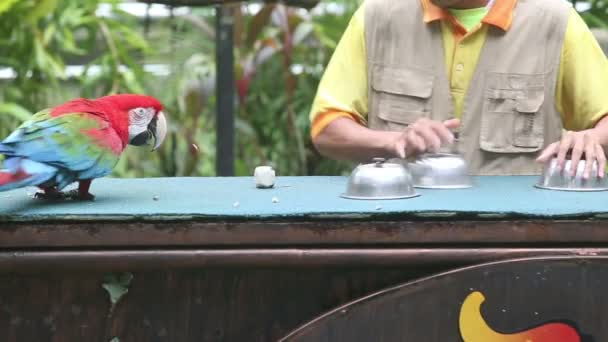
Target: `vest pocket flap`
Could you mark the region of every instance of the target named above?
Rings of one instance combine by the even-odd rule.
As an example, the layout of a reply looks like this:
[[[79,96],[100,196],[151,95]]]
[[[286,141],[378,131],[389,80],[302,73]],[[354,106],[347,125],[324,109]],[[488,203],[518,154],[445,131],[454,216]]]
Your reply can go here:
[[[516,103],[516,110],[521,113],[535,113],[539,111],[544,101],[544,95],[542,92],[537,94],[533,97],[524,99],[518,99]]]
[[[374,90],[394,94],[412,96],[422,98],[429,98],[432,93],[434,76],[432,72],[427,70],[414,68],[398,68],[379,65],[375,65],[372,74],[371,86]]]
[[[514,90],[494,89],[490,89],[486,91],[487,95],[488,98],[493,99],[499,100],[506,99],[515,99],[522,98],[524,95],[523,91],[519,90]]]
[[[381,110],[378,114],[379,118],[385,121],[399,124],[404,125],[408,125],[423,117],[428,117],[430,113],[423,111],[417,112],[413,111],[389,110],[394,108],[381,108]]]

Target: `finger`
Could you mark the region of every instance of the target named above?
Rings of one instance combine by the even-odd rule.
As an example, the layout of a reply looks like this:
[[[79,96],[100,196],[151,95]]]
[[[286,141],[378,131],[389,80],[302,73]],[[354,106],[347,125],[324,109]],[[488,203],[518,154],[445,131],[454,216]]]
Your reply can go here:
[[[406,127],[404,131],[400,134],[394,144],[394,153],[400,158],[404,159],[407,157],[408,153],[407,137],[408,133],[411,129],[410,127]]]
[[[413,131],[409,131],[406,137],[406,146],[410,146],[413,153],[417,154],[426,151],[427,146],[426,145],[424,139],[418,135],[416,131],[412,130]]]
[[[404,135],[403,135],[396,141],[395,146],[395,153],[399,158],[404,159],[406,158],[406,140]]]
[[[546,162],[553,156],[557,153],[559,146],[560,142],[554,142],[546,147],[539,156],[536,160],[542,163]]]
[[[598,168],[598,177],[602,178],[605,176],[606,158],[605,153],[601,145],[600,144],[596,144],[595,146],[596,150],[596,157]]]
[[[441,139],[437,134],[432,128],[432,123],[428,122],[423,125],[419,125],[413,129],[418,136],[424,139],[426,149],[430,150],[434,152],[434,151],[438,150],[441,145]]]
[[[596,147],[597,143],[592,139],[591,139],[586,135],[584,135],[585,145],[584,154],[585,152],[585,159],[586,161],[583,176],[584,179],[589,179],[591,175],[591,171],[596,160]]]
[[[558,170],[563,170],[567,153],[571,146],[572,136],[571,132],[567,132],[562,138],[559,144],[557,155],[557,164]]]
[[[443,126],[446,128],[449,133],[450,134],[443,135],[445,142],[449,143],[449,144],[453,143],[455,137],[452,131],[457,129],[459,128],[461,124],[461,120],[460,119],[452,118],[453,119],[446,120],[442,122]]]
[[[438,122],[434,122],[431,126],[431,128],[434,132],[439,138],[442,144],[452,144],[454,141],[455,137],[452,131],[443,123]]]
[[[455,129],[459,127],[461,123],[459,119],[453,118],[455,119],[451,119],[443,121],[443,125],[450,130]]]
[[[585,135],[575,135],[572,139],[570,144],[573,145],[572,150],[570,169],[569,171],[571,176],[575,176],[578,168],[578,163],[585,149]]]

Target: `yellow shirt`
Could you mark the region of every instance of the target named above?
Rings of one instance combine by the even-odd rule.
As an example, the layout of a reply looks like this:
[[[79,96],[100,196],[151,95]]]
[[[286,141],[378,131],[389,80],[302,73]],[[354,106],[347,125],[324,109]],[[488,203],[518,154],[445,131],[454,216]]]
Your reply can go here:
[[[564,127],[569,130],[581,130],[591,128],[604,114],[608,113],[608,60],[582,18],[573,9],[570,15],[563,45],[556,89],[556,108],[561,114]],[[368,111],[368,88],[364,20],[364,5],[362,5],[353,16],[325,70],[317,91],[310,114],[312,125],[311,134],[314,138],[332,121],[339,117],[348,117],[365,125]],[[512,14],[516,0],[495,0],[492,7],[482,21],[469,30],[462,26],[454,16],[430,3],[430,0],[421,0],[424,11],[424,22],[441,20],[444,51],[452,51],[445,54],[445,62],[456,116],[461,117],[465,95],[487,34],[488,25],[495,25],[507,30],[510,26]]]

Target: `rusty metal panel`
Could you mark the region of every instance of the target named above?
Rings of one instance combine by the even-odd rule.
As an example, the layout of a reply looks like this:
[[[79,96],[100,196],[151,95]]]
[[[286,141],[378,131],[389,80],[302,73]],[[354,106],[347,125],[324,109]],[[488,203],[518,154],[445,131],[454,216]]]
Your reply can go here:
[[[283,269],[261,270],[257,269],[209,270],[194,269],[177,271],[133,272],[131,280],[123,289],[129,290],[113,305],[103,285],[113,284],[107,280],[110,274],[117,278],[126,274],[98,272],[92,260],[87,271],[75,272],[61,272],[52,268],[41,274],[0,274],[0,335],[2,341],[11,342],[73,342],[107,342],[116,337],[121,342],[163,342],[194,341],[198,342],[229,341],[265,342],[275,341],[304,322],[327,310],[368,293],[411,279],[431,270],[407,270],[402,268],[345,270],[341,269],[324,270],[319,268],[307,271]]]
[[[544,258],[513,260],[461,269],[395,287],[363,298],[334,310],[305,325],[282,340],[286,342],[363,341],[387,342],[392,341],[417,341],[434,342],[453,341],[476,342],[555,342],[591,342],[608,341],[608,298],[605,294],[608,283],[608,257],[595,258]]]
[[[0,222],[0,248],[103,247],[114,247],[127,246],[133,248],[152,246],[223,246],[253,247],[262,245],[276,247],[287,246],[335,246],[384,247],[422,245],[426,247],[461,246],[499,247],[507,245],[520,245],[540,247],[604,247],[608,241],[608,220],[556,220],[465,221],[386,221],[380,220],[358,221],[294,221],[290,222],[272,221],[217,222],[213,221],[166,221],[125,222],[107,221],[65,222]]]

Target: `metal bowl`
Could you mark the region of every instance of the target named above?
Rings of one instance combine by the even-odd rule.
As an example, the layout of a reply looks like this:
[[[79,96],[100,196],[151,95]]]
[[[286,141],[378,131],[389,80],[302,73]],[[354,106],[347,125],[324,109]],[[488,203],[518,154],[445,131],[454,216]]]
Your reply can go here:
[[[473,187],[472,181],[468,171],[468,167],[466,162],[460,154],[450,153],[424,153],[408,165],[412,175],[414,187],[420,188],[443,189],[456,189]]]
[[[387,163],[385,159],[381,158],[374,158],[374,163],[359,165],[352,173],[348,182],[346,192],[340,197],[351,199],[366,199],[373,200],[409,198],[418,196],[412,185],[412,178],[406,166],[398,163]]]
[[[542,175],[535,187],[543,189],[569,191],[603,191],[608,190],[608,180],[606,176],[602,178],[597,177],[598,168],[595,160],[592,166],[590,178],[584,179],[583,177],[586,161],[582,160],[578,163],[575,176],[570,176],[570,170],[571,160],[566,160],[563,171],[558,170],[557,165],[557,158],[554,158],[545,164]]]

